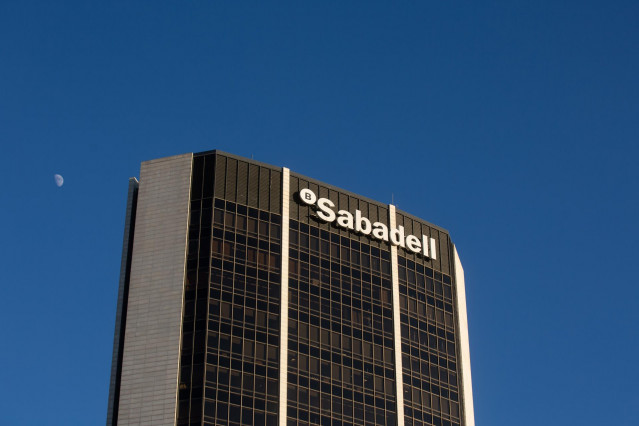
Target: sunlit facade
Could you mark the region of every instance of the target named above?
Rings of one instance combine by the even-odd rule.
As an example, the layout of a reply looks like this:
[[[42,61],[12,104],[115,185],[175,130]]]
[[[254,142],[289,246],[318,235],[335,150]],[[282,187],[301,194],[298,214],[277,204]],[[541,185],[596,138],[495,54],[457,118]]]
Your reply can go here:
[[[131,179],[124,242],[107,424],[226,425],[280,424],[363,425],[382,424],[415,425],[474,425],[463,269],[447,231],[396,209],[290,171],[217,151],[212,151],[143,162],[139,181]]]

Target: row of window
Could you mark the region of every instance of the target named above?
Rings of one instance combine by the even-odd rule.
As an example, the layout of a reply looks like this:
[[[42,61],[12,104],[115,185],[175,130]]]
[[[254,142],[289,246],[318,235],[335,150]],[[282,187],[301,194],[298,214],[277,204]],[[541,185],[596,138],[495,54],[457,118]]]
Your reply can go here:
[[[287,422],[287,426],[298,426],[319,425],[326,426],[379,425],[383,424],[390,425],[396,424],[396,416],[394,412],[371,408],[365,406],[360,404],[359,405],[353,404],[352,408],[347,403],[344,408],[344,412],[353,414],[346,414],[343,418],[338,415],[331,416],[328,412],[319,413],[311,411],[309,412],[305,409],[296,410],[294,406],[289,407]]]
[[[385,274],[390,274],[390,256],[389,252],[365,245],[361,244],[360,248],[367,248],[367,250],[363,250],[351,248],[351,244],[346,246],[313,237],[309,237],[303,233],[298,235],[296,231],[291,231],[290,239],[290,243],[295,251],[294,258],[307,259],[310,253],[317,259],[329,259],[334,262],[349,263],[353,268],[362,269],[366,269],[371,268],[375,270],[379,270],[381,265]]]
[[[442,421],[452,421],[452,424],[459,424],[460,411],[458,402],[452,402],[424,392],[417,391],[416,394],[411,395],[411,392],[405,392],[405,415],[415,420],[422,420],[426,422],[432,422],[426,424],[436,424],[434,419],[438,418]]]
[[[297,265],[292,268],[295,272],[289,281],[289,287],[307,292],[315,296],[322,296],[323,298],[350,304],[352,296],[353,303],[357,303],[361,299],[368,300],[373,299],[376,303],[380,303],[390,308],[392,307],[391,295],[392,291],[392,287],[390,279],[385,279],[375,275],[363,274],[360,276],[349,276],[338,273],[331,274],[329,270],[310,267],[310,270],[319,274],[322,278],[315,278],[308,274],[303,274],[299,273],[300,277],[295,276],[298,272]],[[297,261],[291,260],[290,265],[297,264]],[[302,269],[308,265],[301,264]]]
[[[332,347],[337,350],[341,349],[361,353],[362,344],[364,348],[364,354],[368,355],[367,347],[374,346],[393,348],[393,341],[391,333],[383,333],[381,327],[377,327],[374,329],[361,329],[361,323],[359,319],[354,322],[340,322],[338,317],[337,321],[330,321],[327,319],[321,319],[322,328],[319,327],[320,321],[316,321],[320,317],[313,315],[309,316],[301,312],[297,313],[293,313],[289,321],[289,336],[298,339],[302,342],[310,342],[311,346],[322,347]],[[355,327],[354,326],[359,322],[359,326]],[[358,310],[355,314],[360,314]],[[369,316],[370,314],[364,313]]]
[[[335,308],[336,312],[343,308],[349,308],[352,306],[354,310],[361,311],[382,317],[388,318],[392,318],[392,306],[389,301],[391,291],[369,284],[364,284],[365,289],[362,293],[373,295],[371,296],[365,296],[348,292],[344,292],[336,297],[327,290],[326,291],[327,295],[323,290],[321,297],[305,291],[296,289],[295,285],[291,285],[289,297],[295,298],[295,302],[302,309],[308,310],[316,312],[329,313]],[[335,316],[339,317],[338,312]]]
[[[384,404],[382,399],[382,407],[375,406],[375,401],[372,401],[372,405],[369,401],[364,402],[348,400],[344,400],[338,397],[333,397],[313,391],[299,390],[299,396],[294,387],[289,386],[289,394],[287,410],[287,416],[291,419],[296,418],[303,421],[309,420],[312,424],[319,424],[320,415],[324,415],[326,420],[330,425],[343,422],[353,422],[356,424],[395,424],[395,410],[394,403],[390,404]],[[307,401],[296,404],[296,400],[303,400]],[[383,408],[387,405],[391,408]],[[323,422],[320,424],[328,424]]]
[[[236,290],[235,294],[226,291],[222,292],[221,301],[216,299],[210,299],[210,304],[209,313],[219,315],[222,321],[231,322],[243,321],[248,324],[255,325],[259,327],[270,327],[273,320],[275,320],[272,315],[267,318],[265,312],[279,313],[279,300],[272,297],[266,297],[272,292],[265,290],[262,294],[260,289],[257,298],[253,292],[253,297],[244,296],[244,292],[240,290]],[[257,306],[257,311],[254,310]]]
[[[278,362],[278,345],[268,345],[267,342],[274,339],[269,339],[267,333],[254,332],[251,330],[244,330],[244,338],[214,331],[208,330],[207,352],[211,352],[217,350],[231,354],[233,356],[249,358],[255,358],[255,362],[263,362],[267,360],[276,363]]]
[[[412,409],[409,407],[405,407],[405,426],[460,426],[460,419],[451,419],[443,418],[435,414],[430,414],[426,412],[422,413],[419,409]]]
[[[452,300],[452,285],[441,282],[425,276],[421,274],[415,274],[414,271],[411,278],[411,274],[406,275],[406,271],[401,266],[399,269],[399,281],[400,285],[407,286],[409,292],[414,293],[419,292],[445,299],[449,301]]]
[[[328,281],[332,284],[324,283],[317,279],[300,278],[299,280],[293,277],[289,281],[289,288],[305,300],[302,306],[314,306],[316,311],[319,304],[320,309],[324,309],[329,302],[337,304],[382,314],[386,317],[392,317],[391,288],[390,280],[386,280],[379,277],[367,275],[364,279],[340,280],[341,274],[334,279]]]
[[[276,369],[275,377],[267,373],[267,376],[259,374],[259,369],[255,369],[255,374],[249,371],[240,371],[216,365],[206,365],[206,391],[207,397],[215,398],[215,392],[223,397],[218,397],[218,399],[225,401],[223,396],[228,394],[235,395],[239,398],[242,395],[249,398],[253,395],[259,395],[268,396],[270,400],[278,398],[278,377]]]
[[[295,362],[288,370],[288,383],[295,385],[299,384],[300,388],[308,388],[320,391],[319,382],[323,387],[328,385],[328,389],[322,389],[322,392],[339,396],[349,399],[353,398],[353,392],[358,392],[395,400],[394,370],[382,368],[378,366],[372,367],[365,371],[357,368],[308,357],[304,362],[301,358],[306,356],[300,353],[295,358],[299,357],[301,362],[308,364],[301,369],[300,363]],[[289,359],[294,357],[289,354]],[[317,384],[316,388],[313,383]],[[330,386],[332,383],[332,391]]]
[[[398,268],[404,268],[408,271],[414,271],[418,274],[421,274],[434,279],[450,284],[452,279],[447,275],[440,272],[435,271],[431,268],[429,266],[417,263],[403,256],[398,255]]]
[[[281,216],[275,213],[271,213],[244,205],[216,198],[214,201],[214,206],[215,208],[242,215],[278,224],[281,224]]]
[[[439,324],[435,324],[430,321],[427,322],[426,318],[422,317],[423,318],[418,319],[414,317],[410,317],[404,313],[400,313],[400,317],[401,325],[404,326],[418,329],[421,331],[427,332],[434,335],[453,341],[455,337],[453,331],[448,331],[443,327]]]
[[[455,357],[456,353],[454,341],[449,341],[444,338],[438,337],[436,335],[430,334],[426,331],[411,327],[409,327],[403,324],[401,326],[402,338],[403,342],[405,340],[412,345],[430,349],[432,351],[438,351],[442,354],[446,355],[447,354],[452,357]]]
[[[279,251],[275,252],[270,252],[266,250],[262,250],[241,244],[235,244],[231,242],[214,240],[212,244],[212,255],[221,259],[233,261],[238,259],[240,263],[244,263],[248,266],[256,266],[259,268],[264,268],[274,270],[279,270],[281,263]],[[221,267],[221,262],[212,262],[212,266],[217,267]]]
[[[213,230],[213,235],[214,239],[222,241],[223,240],[230,242],[248,246],[249,247],[257,247],[264,250],[270,250],[274,252],[280,252],[280,248],[281,240],[278,238],[273,238],[269,240],[268,238],[259,238],[255,236],[246,236],[227,230],[216,227]],[[242,258],[236,259],[243,262]],[[201,242],[199,246],[203,246]]]
[[[308,295],[291,290],[289,300],[291,305],[294,306],[300,315],[331,319],[343,324],[344,332],[349,335],[355,335],[358,331],[363,329],[366,332],[373,332],[381,335],[385,333],[391,336],[393,331],[392,320],[392,315],[386,315],[386,310],[374,305],[371,310],[370,304],[362,307],[362,309],[342,304],[338,302],[330,302],[318,303],[317,300],[309,299]]]
[[[216,208],[214,212],[213,223],[215,227],[225,228],[225,230],[238,233],[238,237],[243,234],[251,236],[258,236],[262,238],[280,239],[281,228],[279,224],[242,215],[224,211]]]
[[[389,252],[352,240],[346,239],[342,237],[341,244],[338,236],[334,234],[336,238],[332,241],[311,236],[291,230],[290,238],[289,240],[292,245],[297,246],[301,254],[311,252],[315,255],[323,258],[330,257],[335,261],[348,262],[365,267],[370,267],[370,259],[380,259],[386,262],[391,260]]]
[[[229,272],[222,274],[220,270],[212,269],[212,284],[210,292],[210,296],[211,300],[220,300],[224,302],[230,303],[234,302],[237,306],[243,306],[254,307],[257,303],[259,310],[267,302],[279,305],[280,295],[280,283],[243,275],[240,272],[233,274]],[[214,284],[217,280],[218,284]],[[218,280],[217,276],[221,277]]]
[[[316,285],[322,288],[329,288],[340,289],[343,291],[351,291],[351,287],[364,283],[371,283],[376,285],[380,285],[384,288],[393,288],[389,276],[382,276],[373,273],[369,270],[362,271],[358,270],[351,270],[346,266],[331,261],[327,266],[319,266],[304,262],[300,262],[298,275],[302,276],[302,265],[305,271],[309,271],[304,273],[302,281],[308,283],[310,277],[310,285]]]
[[[402,349],[402,359],[405,359],[405,357],[411,356],[424,361],[428,360],[431,364],[435,364],[441,366],[439,367],[447,368],[452,371],[457,371],[457,365],[455,359],[449,359],[445,356],[439,356],[431,351],[413,346],[411,346],[404,342],[403,341],[401,345]]]
[[[429,304],[444,308],[450,312],[452,312],[452,299],[451,286],[447,284],[443,284],[438,281],[433,282],[429,277],[425,279],[434,285],[426,286],[413,284],[409,284],[404,280],[399,280],[399,286],[400,294],[407,295],[421,301],[427,301]],[[437,284],[438,290],[434,290],[435,284]]]
[[[374,245],[370,245],[358,242],[358,240],[349,238],[345,236],[341,236],[335,232],[330,232],[311,225],[299,222],[295,220],[291,219],[289,223],[290,230],[297,232],[301,235],[309,235],[333,243],[338,243],[346,247],[351,247],[360,250],[360,246],[363,252],[368,252],[368,250],[378,256],[380,249]],[[377,242],[372,241],[375,245]],[[339,228],[335,228],[336,232]],[[388,257],[387,260],[391,257]]]
[[[345,362],[352,357],[355,360],[371,361],[377,364],[385,364],[392,367],[393,363],[392,349],[393,351],[392,340],[379,340],[375,342],[360,338],[352,338],[348,336],[322,329],[321,332],[321,344],[318,340],[299,337],[296,332],[289,335],[289,347],[293,348],[303,354],[309,354],[316,357],[326,359],[332,359],[338,363],[342,360]]]
[[[204,426],[211,426],[220,424],[237,425],[261,425],[278,426],[277,414],[268,414],[261,410],[225,402],[212,400],[206,400],[204,406]],[[255,405],[262,407],[268,405],[264,400],[255,399]],[[272,412],[277,412],[277,407],[273,407]]]
[[[324,377],[336,380],[341,380],[343,375],[340,369],[344,372],[351,372],[345,375],[352,378],[352,372],[359,373],[357,372],[372,374],[389,379],[393,379],[395,373],[392,360],[368,359],[363,359],[353,358],[346,355],[340,356],[339,353],[324,351],[320,353],[310,353],[306,352],[289,351],[289,367],[303,375],[309,375],[313,378],[319,378]],[[392,355],[391,351],[388,355]]]
[[[438,395],[447,396],[448,389],[452,389],[451,394],[451,399],[457,400],[457,395],[455,389],[457,386],[457,372],[439,366],[435,364],[429,364],[423,361],[411,357],[411,362],[407,362],[402,366],[406,384],[411,384],[415,387],[424,390],[431,391]]]
[[[452,305],[448,305],[438,300],[433,300],[433,304],[407,297],[400,293],[400,311],[402,316],[408,318],[402,323],[407,323],[409,319],[411,321],[423,321],[427,320],[431,323],[435,323],[438,327],[448,329],[452,332],[455,328],[455,324],[452,309]],[[444,310],[449,307],[452,310]]]

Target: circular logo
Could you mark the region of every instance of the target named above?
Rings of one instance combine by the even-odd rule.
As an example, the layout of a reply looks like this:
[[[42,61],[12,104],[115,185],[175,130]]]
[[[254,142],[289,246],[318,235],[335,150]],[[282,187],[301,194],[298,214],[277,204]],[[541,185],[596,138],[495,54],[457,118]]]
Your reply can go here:
[[[310,189],[306,188],[300,191],[299,194],[301,201],[308,205],[313,205],[316,203],[317,199],[316,195],[310,190]]]

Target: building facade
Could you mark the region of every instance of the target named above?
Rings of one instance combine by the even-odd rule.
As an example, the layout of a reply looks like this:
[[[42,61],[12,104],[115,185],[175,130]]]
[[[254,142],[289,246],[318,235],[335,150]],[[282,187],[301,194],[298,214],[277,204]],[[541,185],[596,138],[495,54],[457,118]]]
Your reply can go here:
[[[399,210],[281,168],[216,151],[163,158],[142,163],[140,180],[130,179],[120,280],[107,420],[107,425],[373,425],[474,425],[464,278],[457,251],[445,230]]]

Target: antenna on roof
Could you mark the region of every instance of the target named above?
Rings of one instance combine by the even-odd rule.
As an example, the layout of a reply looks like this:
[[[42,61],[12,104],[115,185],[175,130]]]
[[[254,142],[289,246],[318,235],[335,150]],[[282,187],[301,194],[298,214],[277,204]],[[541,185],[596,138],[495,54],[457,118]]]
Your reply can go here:
[[[391,193],[391,201],[392,199],[391,204],[395,205],[394,204],[394,195],[395,194]]]

